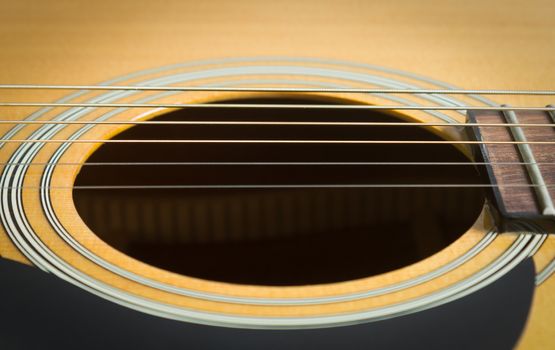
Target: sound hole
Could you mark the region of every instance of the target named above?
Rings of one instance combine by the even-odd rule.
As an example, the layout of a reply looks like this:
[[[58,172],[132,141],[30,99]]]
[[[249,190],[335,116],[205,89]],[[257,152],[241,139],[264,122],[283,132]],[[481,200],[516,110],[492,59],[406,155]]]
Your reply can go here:
[[[481,210],[484,198],[481,190],[475,188],[238,188],[73,190],[77,209],[84,221],[101,239],[122,252],[146,263],[185,275],[231,283],[261,285],[299,285],[328,283],[362,278],[403,267],[434,254],[454,241],[472,225]],[[189,164],[185,165],[122,165],[84,166],[76,179],[76,185],[165,185],[362,184],[456,184],[481,182],[474,166],[386,165],[317,165]],[[467,158],[452,145],[344,144],[130,144],[113,143],[103,145],[88,159],[87,163],[110,162],[253,162],[469,162]],[[430,131],[419,127],[309,126],[246,126],[138,125],[121,132],[115,139],[279,139],[314,140],[442,140]],[[179,110],[160,116],[154,120],[297,121],[403,121],[394,115],[360,110],[221,109],[205,108]],[[314,103],[313,99],[295,100],[281,98],[225,101],[229,103]]]

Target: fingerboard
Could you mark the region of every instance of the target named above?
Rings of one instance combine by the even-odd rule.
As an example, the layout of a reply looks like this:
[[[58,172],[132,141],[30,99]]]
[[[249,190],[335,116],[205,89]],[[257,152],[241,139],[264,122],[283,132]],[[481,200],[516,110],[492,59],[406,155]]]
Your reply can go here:
[[[500,215],[502,222],[506,223],[516,219],[541,220],[555,220],[553,201],[555,197],[555,187],[549,186],[555,184],[555,144],[487,144],[492,141],[541,142],[548,142],[555,141],[555,118],[552,114],[542,111],[493,111],[469,111],[467,122],[480,124],[495,123],[519,124],[523,126],[496,127],[492,126],[473,126],[467,130],[469,137],[475,140],[486,142],[473,150],[475,158],[485,163],[482,172],[489,182],[497,186],[491,187],[491,197]],[[554,127],[544,126],[526,126],[522,124],[554,124]]]

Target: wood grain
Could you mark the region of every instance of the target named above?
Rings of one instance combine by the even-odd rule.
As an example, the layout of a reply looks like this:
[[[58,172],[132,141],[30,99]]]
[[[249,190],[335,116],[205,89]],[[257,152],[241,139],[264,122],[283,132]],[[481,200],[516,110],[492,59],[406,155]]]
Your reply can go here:
[[[490,182],[501,186],[492,189],[493,195],[502,216],[507,219],[524,219],[539,220],[543,218],[542,209],[534,187],[502,187],[506,185],[533,185],[525,165],[501,164],[494,164],[506,162],[511,163],[525,162],[516,144],[484,144],[475,148],[479,153],[479,158],[487,162],[493,163],[484,167]],[[508,128],[480,126],[472,128],[473,138],[482,141],[516,141]],[[555,140],[555,128],[545,127],[522,127],[526,140],[534,142],[550,142]],[[476,123],[507,123],[502,112],[488,111],[469,112],[469,122]],[[539,163],[552,163],[555,159],[555,145],[547,144],[531,144],[531,148],[535,159]],[[525,111],[517,113],[518,122],[524,124],[551,124],[552,120],[549,114],[544,112]],[[555,180],[555,167],[550,164],[540,164],[540,172],[546,184],[553,184]],[[552,199],[555,192],[553,188],[548,187]]]
[[[229,1],[75,1],[1,0],[0,5],[0,83],[92,84],[135,71],[191,60],[243,56],[300,56],[349,60],[410,71],[465,88],[534,89],[553,89],[555,78],[555,28],[553,21],[555,2],[548,0],[526,1],[430,1],[396,0],[384,2],[358,1],[295,1],[263,2],[251,0]],[[265,297],[269,296],[288,297],[318,296],[359,291],[400,281],[428,272],[457,258],[480,240],[492,223],[486,209],[474,226],[456,242],[432,257],[392,272],[344,283],[278,289],[255,286],[236,286],[180,276],[137,261],[115,250],[97,238],[79,218],[72,201],[71,190],[54,194],[55,206],[64,226],[71,228],[76,240],[105,259],[135,273],[179,286],[231,295]],[[25,208],[42,239],[61,257],[97,279],[125,290],[132,290],[139,295],[192,308],[264,315],[271,314],[294,315],[349,311],[398,302],[448,286],[481,269],[507,249],[514,239],[511,234],[500,237],[470,263],[442,277],[408,291],[353,303],[332,304],[325,308],[290,308],[281,310],[212,303],[202,303],[157,292],[110,273],[79,255],[49,228],[37,200],[37,192],[26,191]],[[553,307],[554,284],[552,278],[537,289],[529,325],[520,345],[524,349],[542,349],[555,347],[552,326],[555,322]],[[1,100],[24,101],[52,101],[67,94],[63,91],[38,91],[24,92],[4,91]],[[515,105],[544,105],[555,102],[549,97],[505,97],[491,97],[495,102]],[[555,256],[554,238],[550,236],[534,256],[538,269],[547,265]],[[0,255],[21,261],[25,260],[0,228]],[[75,147],[63,158],[67,161],[83,161],[95,147],[84,145]],[[10,109],[2,108],[2,119],[20,120],[33,112],[30,108]],[[71,168],[63,172],[57,170],[55,182],[62,185],[71,184],[79,168]],[[117,132],[117,128],[91,131],[90,136],[107,137]],[[37,168],[26,177],[27,184],[37,184],[41,171]],[[1,160],[7,159],[17,145],[5,145],[0,152]],[[200,95],[197,100],[205,101],[228,97],[224,94]],[[47,160],[53,151],[46,148],[37,159]],[[450,130],[450,138],[462,138],[460,132]],[[34,127],[27,127],[18,136],[26,137]],[[553,174],[555,169],[543,168],[545,172]]]

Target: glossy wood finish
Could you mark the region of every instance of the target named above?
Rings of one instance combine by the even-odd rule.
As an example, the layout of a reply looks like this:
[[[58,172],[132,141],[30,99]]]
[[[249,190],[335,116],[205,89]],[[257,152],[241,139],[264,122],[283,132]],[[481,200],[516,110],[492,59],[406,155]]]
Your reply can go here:
[[[399,69],[434,78],[463,88],[552,89],[555,78],[555,27],[552,22],[555,5],[552,1],[428,1],[424,3],[408,0],[381,2],[337,1],[290,1],[270,2],[248,1],[169,1],[165,2],[109,1],[48,1],[2,1],[0,15],[0,83],[92,84],[135,71],[179,62],[220,57],[283,55],[349,60]],[[355,292],[400,281],[431,271],[456,259],[480,240],[493,224],[486,208],[472,228],[457,241],[434,256],[407,267],[383,274],[345,283],[284,288],[224,284],[177,275],[137,261],[115,250],[103,242],[79,219],[69,190],[54,193],[55,208],[65,226],[70,228],[75,239],[100,256],[130,271],[179,286],[240,296],[267,296],[292,297],[332,295],[343,292]],[[65,260],[98,279],[142,296],[193,308],[263,315],[295,315],[356,310],[398,302],[443,288],[481,269],[505,251],[516,239],[510,234],[499,237],[473,260],[448,274],[406,291],[350,303],[331,304],[326,307],[289,307],[281,309],[196,301],[153,290],[110,273],[74,252],[49,226],[37,202],[37,192],[26,191],[25,206],[34,227],[41,232],[41,238]],[[538,287],[527,331],[521,341],[522,349],[553,348],[554,301],[555,281],[552,277]],[[67,94],[63,91],[4,91],[1,99],[16,101],[52,101]],[[537,270],[541,271],[555,257],[555,240],[550,236],[534,256]],[[507,96],[493,101],[515,105],[544,105],[555,102],[546,97],[523,97]],[[96,147],[92,145],[76,145],[63,157],[65,161],[83,161]],[[25,260],[0,229],[0,255],[20,261]],[[72,184],[79,168],[56,169],[54,182],[63,185]],[[29,108],[13,109],[2,108],[2,118],[21,120],[34,110]],[[125,128],[120,127],[93,128],[88,137],[109,137]],[[229,94],[194,94],[194,100],[203,102],[233,97]],[[37,184],[41,171],[35,168],[26,179],[27,184]],[[462,130],[442,130],[449,138],[463,138]],[[1,149],[1,158],[6,159],[17,146],[7,145]],[[46,148],[38,159],[48,159],[53,150]],[[26,137],[34,128],[30,127],[20,131],[19,136]],[[130,112],[120,118],[138,117]],[[359,98],[366,103],[377,103],[371,99]],[[417,121],[423,119],[406,113]]]

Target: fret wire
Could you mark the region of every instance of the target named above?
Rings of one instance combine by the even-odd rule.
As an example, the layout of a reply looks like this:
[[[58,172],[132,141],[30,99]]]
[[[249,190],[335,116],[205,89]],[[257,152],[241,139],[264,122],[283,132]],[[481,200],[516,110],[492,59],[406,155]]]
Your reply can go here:
[[[519,106],[418,106],[396,105],[337,105],[315,104],[233,104],[226,103],[208,104],[203,103],[179,104],[174,104],[158,103],[154,104],[132,103],[57,103],[21,102],[0,102],[0,107],[83,107],[106,108],[238,108],[261,109],[343,109],[347,110],[351,109],[364,110],[424,110],[422,111],[443,110],[460,111],[464,110],[519,111],[555,111],[555,107]]]
[[[550,117],[554,124],[555,122],[555,110],[550,111],[546,112],[548,113]],[[554,105],[550,104],[545,107],[553,107],[551,108],[555,107]]]
[[[513,145],[524,144],[541,144],[548,145],[555,144],[555,141],[446,141],[427,140],[423,141],[417,140],[292,140],[288,140],[280,139],[278,140],[266,139],[178,139],[174,140],[170,139],[107,139],[103,140],[99,139],[78,139],[74,140],[54,139],[49,140],[37,139],[0,139],[0,143],[95,143],[146,143],[175,144],[191,144],[218,143],[241,144],[413,144],[428,144],[432,145],[449,144],[467,144],[471,145],[492,144],[509,144]]]
[[[253,125],[304,126],[418,126],[465,127],[555,127],[555,124],[543,123],[458,123],[436,122],[338,122],[309,122],[287,121],[69,121],[47,120],[22,121],[8,120],[0,120],[0,124],[56,125],[60,124],[63,125]]]
[[[213,162],[205,161],[203,162],[88,162],[84,163],[74,162],[61,162],[57,163],[51,162],[0,162],[0,166],[48,166],[52,165],[61,166],[159,166],[341,166],[435,166],[464,166],[487,165],[522,165],[533,164],[526,162]],[[536,162],[537,165],[555,165],[555,162]]]
[[[237,92],[292,92],[315,93],[368,93],[391,94],[451,94],[464,95],[468,94],[487,95],[555,95],[555,90],[521,90],[499,89],[396,89],[374,88],[302,88],[280,87],[213,87],[191,86],[136,86],[80,85],[40,85],[34,84],[30,85],[16,84],[1,84],[0,89],[39,90],[85,90],[148,91],[214,91]]]
[[[0,188],[4,190],[27,189],[81,189],[85,190],[92,189],[96,189],[100,190],[105,189],[262,189],[273,188],[277,189],[314,188],[500,188],[504,187],[519,188],[526,188],[542,186],[545,187],[555,187],[555,184],[535,185],[537,184],[215,184],[213,185],[88,185],[66,186],[4,186]]]

